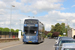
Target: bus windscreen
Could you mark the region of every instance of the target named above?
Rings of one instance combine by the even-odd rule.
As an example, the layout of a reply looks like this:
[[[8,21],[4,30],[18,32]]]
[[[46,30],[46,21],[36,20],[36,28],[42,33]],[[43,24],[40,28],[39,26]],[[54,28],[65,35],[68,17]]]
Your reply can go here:
[[[37,27],[26,27],[24,28],[25,32],[25,35],[35,36],[37,31]]]
[[[24,30],[25,34],[28,34],[28,27],[25,27]]]

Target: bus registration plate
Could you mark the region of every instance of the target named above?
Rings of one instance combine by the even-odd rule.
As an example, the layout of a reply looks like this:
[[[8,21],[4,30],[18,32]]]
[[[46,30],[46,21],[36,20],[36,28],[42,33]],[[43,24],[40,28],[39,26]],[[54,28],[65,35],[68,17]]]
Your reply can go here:
[[[32,41],[27,41],[30,43],[32,43]]]

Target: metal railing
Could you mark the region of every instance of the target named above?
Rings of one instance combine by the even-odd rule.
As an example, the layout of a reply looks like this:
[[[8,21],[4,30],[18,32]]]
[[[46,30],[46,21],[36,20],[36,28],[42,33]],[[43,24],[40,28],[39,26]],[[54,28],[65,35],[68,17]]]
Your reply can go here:
[[[0,38],[18,38],[18,33],[12,32],[4,32],[0,31]]]

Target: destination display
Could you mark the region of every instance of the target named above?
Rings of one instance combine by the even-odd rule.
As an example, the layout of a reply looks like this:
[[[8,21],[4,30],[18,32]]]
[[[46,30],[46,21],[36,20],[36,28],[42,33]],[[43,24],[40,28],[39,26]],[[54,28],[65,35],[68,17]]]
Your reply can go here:
[[[27,26],[34,26],[36,25],[32,25],[28,24]]]

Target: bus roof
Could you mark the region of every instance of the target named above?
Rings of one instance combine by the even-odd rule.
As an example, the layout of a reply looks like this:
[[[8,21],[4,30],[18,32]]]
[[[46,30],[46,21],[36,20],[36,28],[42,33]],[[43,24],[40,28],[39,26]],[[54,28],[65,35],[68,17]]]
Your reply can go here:
[[[43,22],[42,24],[38,19],[24,19],[27,20],[34,20],[39,21],[43,26]]]
[[[40,21],[37,19],[24,19],[27,20],[35,20]]]

